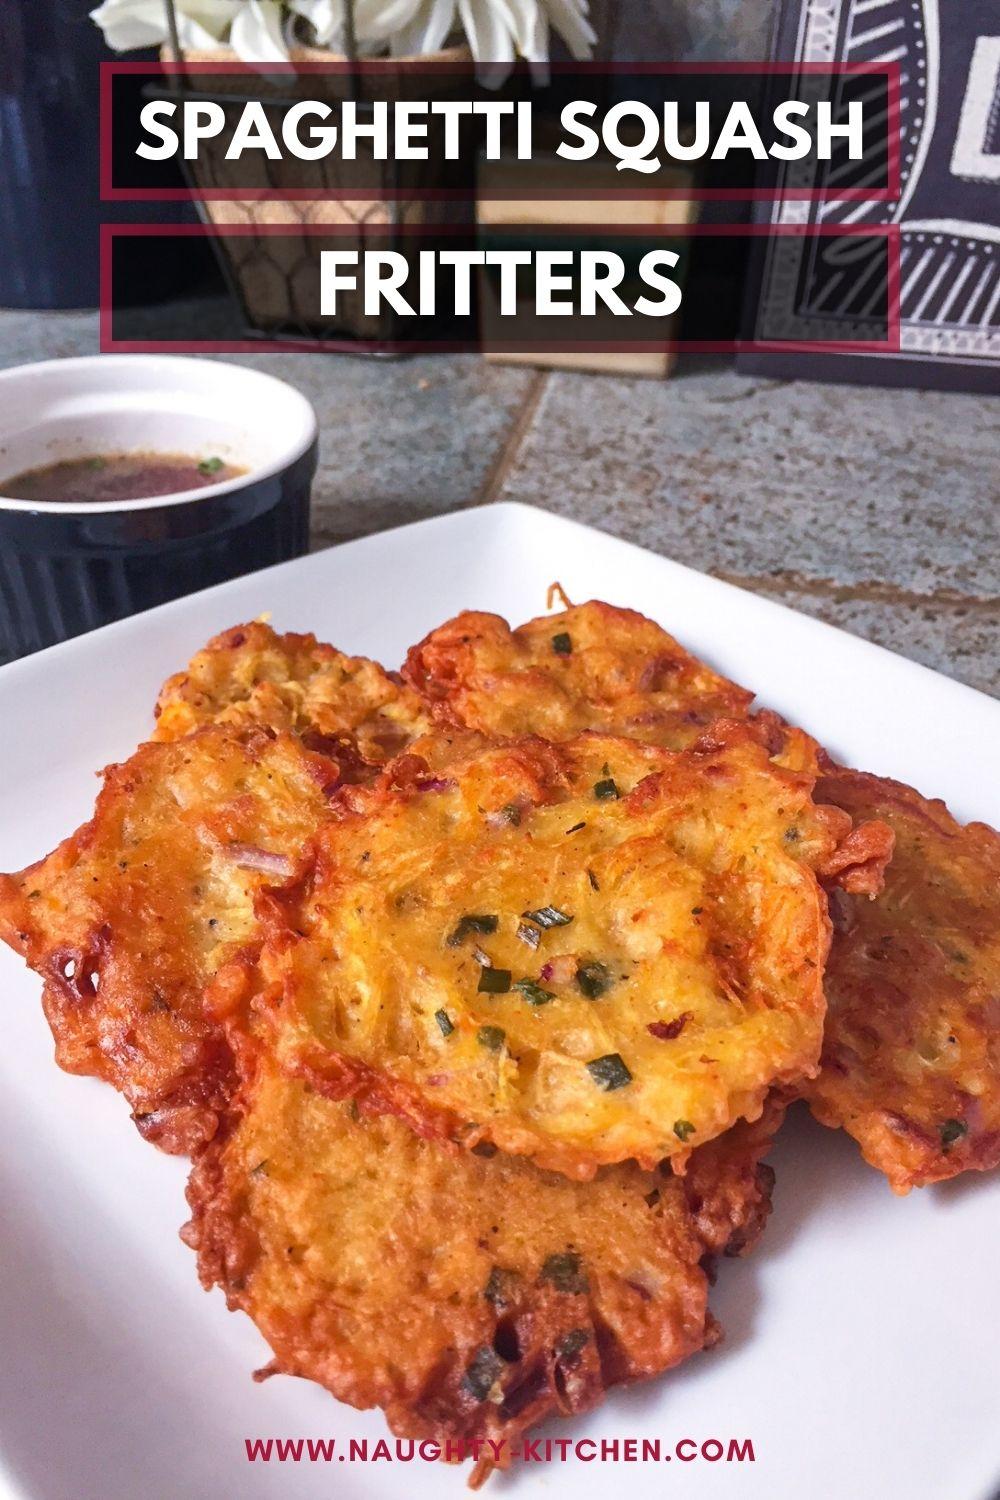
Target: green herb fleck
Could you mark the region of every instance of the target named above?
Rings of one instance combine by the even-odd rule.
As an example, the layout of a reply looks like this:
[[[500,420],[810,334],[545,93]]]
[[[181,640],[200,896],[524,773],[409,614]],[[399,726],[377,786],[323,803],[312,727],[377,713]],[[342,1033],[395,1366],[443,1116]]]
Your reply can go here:
[[[597,782],[594,787],[594,795],[597,800],[617,800],[620,796],[619,788],[613,778],[608,777]]]
[[[511,970],[491,968],[482,968],[479,978],[478,993],[499,994],[510,992],[511,984]]]
[[[587,1293],[588,1287],[587,1277],[583,1269],[580,1255],[572,1250],[547,1256],[540,1273],[541,1279],[551,1282],[557,1291],[573,1294]]]
[[[613,1091],[630,1084],[633,1076],[619,1054],[612,1053],[588,1062],[586,1066],[594,1081],[605,1091]]]
[[[478,1029],[477,1038],[480,1045],[490,1051],[497,1052],[503,1048],[506,1040],[506,1032],[501,1028],[490,1025],[484,1025]]]
[[[499,817],[502,822],[511,826],[519,826],[521,819],[521,809],[516,803],[510,803],[503,806],[499,811]]]
[[[555,1348],[555,1352],[560,1359],[567,1361],[575,1359],[590,1340],[590,1332],[583,1327],[571,1330],[557,1341]]]
[[[527,1002],[533,1006],[543,1006],[556,998],[554,994],[546,990],[533,980],[523,979],[514,983],[513,989],[521,993]]]
[[[552,637],[552,647],[554,652],[559,655],[570,655],[572,652],[572,643],[570,635],[565,632],[560,632]]]
[[[533,950],[538,948],[541,938],[541,932],[538,927],[526,922],[521,922],[518,927],[516,935],[520,941]]]
[[[496,1309],[503,1310],[512,1304],[519,1278],[517,1273],[494,1265],[491,1271],[483,1293],[484,1298]]]
[[[209,475],[217,473],[224,468],[223,460],[217,456],[213,456],[198,463],[198,471],[203,475]]]
[[[965,1121],[953,1118],[944,1121],[940,1128],[940,1137],[943,1151],[947,1152],[954,1143],[968,1134],[968,1126]]]
[[[576,979],[577,985],[583,995],[589,999],[596,999],[603,995],[612,984],[610,973],[605,965],[597,961],[593,961],[579,966],[576,973]]]
[[[88,460],[87,464],[87,468],[92,471],[100,471],[107,467],[107,461],[104,457],[96,456]]]
[[[454,1031],[455,1027],[448,1014],[444,1009],[439,1009],[435,1014],[435,1019],[440,1029],[442,1036],[446,1038],[450,1036]]]
[[[569,925],[574,919],[572,915],[568,914],[553,906],[547,906],[534,910],[529,910],[522,913],[523,918],[534,923],[539,927],[546,930],[557,927]]]
[[[690,1122],[684,1119],[680,1119],[674,1122],[673,1129],[675,1135],[680,1141],[685,1142],[695,1131],[695,1126]]]
[[[463,916],[447,940],[448,947],[459,947],[470,934],[491,935],[497,931],[500,919],[495,915],[469,914]]]
[[[462,1387],[478,1402],[484,1402],[504,1369],[504,1362],[491,1347],[484,1345],[476,1353],[468,1367],[462,1381]]]

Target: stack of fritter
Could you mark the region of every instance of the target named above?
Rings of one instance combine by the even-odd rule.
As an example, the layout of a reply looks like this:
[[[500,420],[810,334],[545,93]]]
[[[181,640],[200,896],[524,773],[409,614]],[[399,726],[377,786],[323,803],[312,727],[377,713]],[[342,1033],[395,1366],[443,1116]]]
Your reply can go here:
[[[1000,1161],[999,837],[894,784],[832,766],[810,736],[786,725],[634,612],[591,603],[513,630],[494,615],[463,614],[410,651],[401,677],[303,636],[279,636],[258,621],[217,638],[162,690],[154,739],[107,773],[93,820],[36,867],[0,880],[0,932],[44,978],[44,1003],[62,1067],[107,1079],[127,1097],[144,1137],[193,1160],[187,1238],[203,1277],[253,1318],[275,1352],[272,1370],[310,1376],[356,1407],[380,1406],[401,1436],[509,1440],[550,1413],[585,1411],[612,1385],[656,1375],[719,1337],[706,1302],[713,1257],[749,1250],[769,1213],[771,1174],[762,1161],[790,1098],[803,1093],[824,1123],[845,1126],[898,1190]]]

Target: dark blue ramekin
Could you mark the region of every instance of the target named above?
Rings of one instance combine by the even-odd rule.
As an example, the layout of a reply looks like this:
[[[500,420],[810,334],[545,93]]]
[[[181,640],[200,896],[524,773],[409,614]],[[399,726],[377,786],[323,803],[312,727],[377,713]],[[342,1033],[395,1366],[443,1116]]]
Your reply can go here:
[[[104,356],[41,363],[0,372],[0,660],[10,660],[182,595],[303,554],[308,549],[310,493],[318,458],[317,423],[311,404],[288,384],[242,366],[175,356]],[[247,471],[235,479],[156,499],[94,504],[37,503],[3,498],[4,480],[29,469],[73,458],[136,451],[218,457]]]

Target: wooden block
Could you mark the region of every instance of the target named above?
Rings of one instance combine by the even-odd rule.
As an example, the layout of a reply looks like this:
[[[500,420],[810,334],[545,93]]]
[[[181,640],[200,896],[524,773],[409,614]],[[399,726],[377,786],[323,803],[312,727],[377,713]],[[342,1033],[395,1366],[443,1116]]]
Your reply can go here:
[[[650,378],[666,378],[674,366],[676,355],[672,350],[662,350],[651,346],[649,350],[634,352],[595,351],[508,353],[484,348],[484,357],[487,363],[525,366],[543,369],[560,369],[591,373],[614,374]]]
[[[551,177],[553,157],[550,153],[538,153],[530,163],[507,158],[496,162],[479,162],[477,220],[482,228],[532,226],[577,228],[583,226],[606,225],[610,236],[618,226],[687,224],[696,221],[698,204],[680,197],[655,200],[589,199],[558,200],[550,197],[492,197],[498,192],[541,191]],[[484,333],[484,357],[492,363],[660,378],[665,378],[675,365],[675,352],[652,346],[637,352],[582,351],[511,353],[494,349]],[[583,192],[622,188],[622,177],[611,158],[578,164],[576,170]],[[694,175],[679,168],[671,176],[671,186],[691,187]],[[665,337],[670,337],[677,323],[672,318],[665,327]],[[545,243],[540,235],[539,248]]]
[[[623,189],[623,178],[610,159],[578,163],[575,169],[584,197],[567,201],[550,197],[496,198],[492,194],[534,190],[542,194],[552,175],[552,154],[544,153],[527,162],[507,158],[496,162],[481,161],[477,172],[478,188],[477,219],[482,226],[607,224],[611,228],[618,225],[685,224],[696,221],[698,205],[689,199],[665,198],[657,200],[589,199],[584,195],[588,187],[595,192]],[[683,189],[693,186],[693,174],[678,169],[670,174],[670,186]]]

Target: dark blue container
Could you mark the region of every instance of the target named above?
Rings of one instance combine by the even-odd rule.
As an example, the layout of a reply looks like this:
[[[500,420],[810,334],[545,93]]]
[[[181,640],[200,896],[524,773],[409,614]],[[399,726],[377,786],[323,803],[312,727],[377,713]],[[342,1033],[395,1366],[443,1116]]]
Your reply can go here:
[[[318,461],[315,443],[284,471],[217,498],[131,513],[49,514],[0,512],[0,663],[12,660],[123,617],[302,554],[308,550],[310,488]]]
[[[100,63],[114,58],[88,13],[97,0],[0,0],[0,306],[43,309],[95,307],[99,300],[99,231],[101,223],[155,217],[160,223],[194,217],[184,205],[157,205],[152,209],[120,203],[101,204],[99,146]],[[177,272],[165,268],[158,284],[116,288],[118,302],[156,301],[178,289]],[[135,57],[153,59],[155,53],[137,53]]]
[[[28,365],[0,372],[0,661],[13,659],[177,597],[301,555],[308,549],[310,492],[317,465],[317,421],[310,403],[294,388],[259,371],[217,361],[168,356],[100,355]],[[197,459],[216,455],[243,472],[199,489],[139,501],[23,501],[4,496],[4,481],[28,468],[119,452],[185,453]]]
[[[2,0],[0,7],[0,305],[29,308],[87,307],[98,302],[99,190],[99,62],[111,56],[88,12],[93,0]]]

